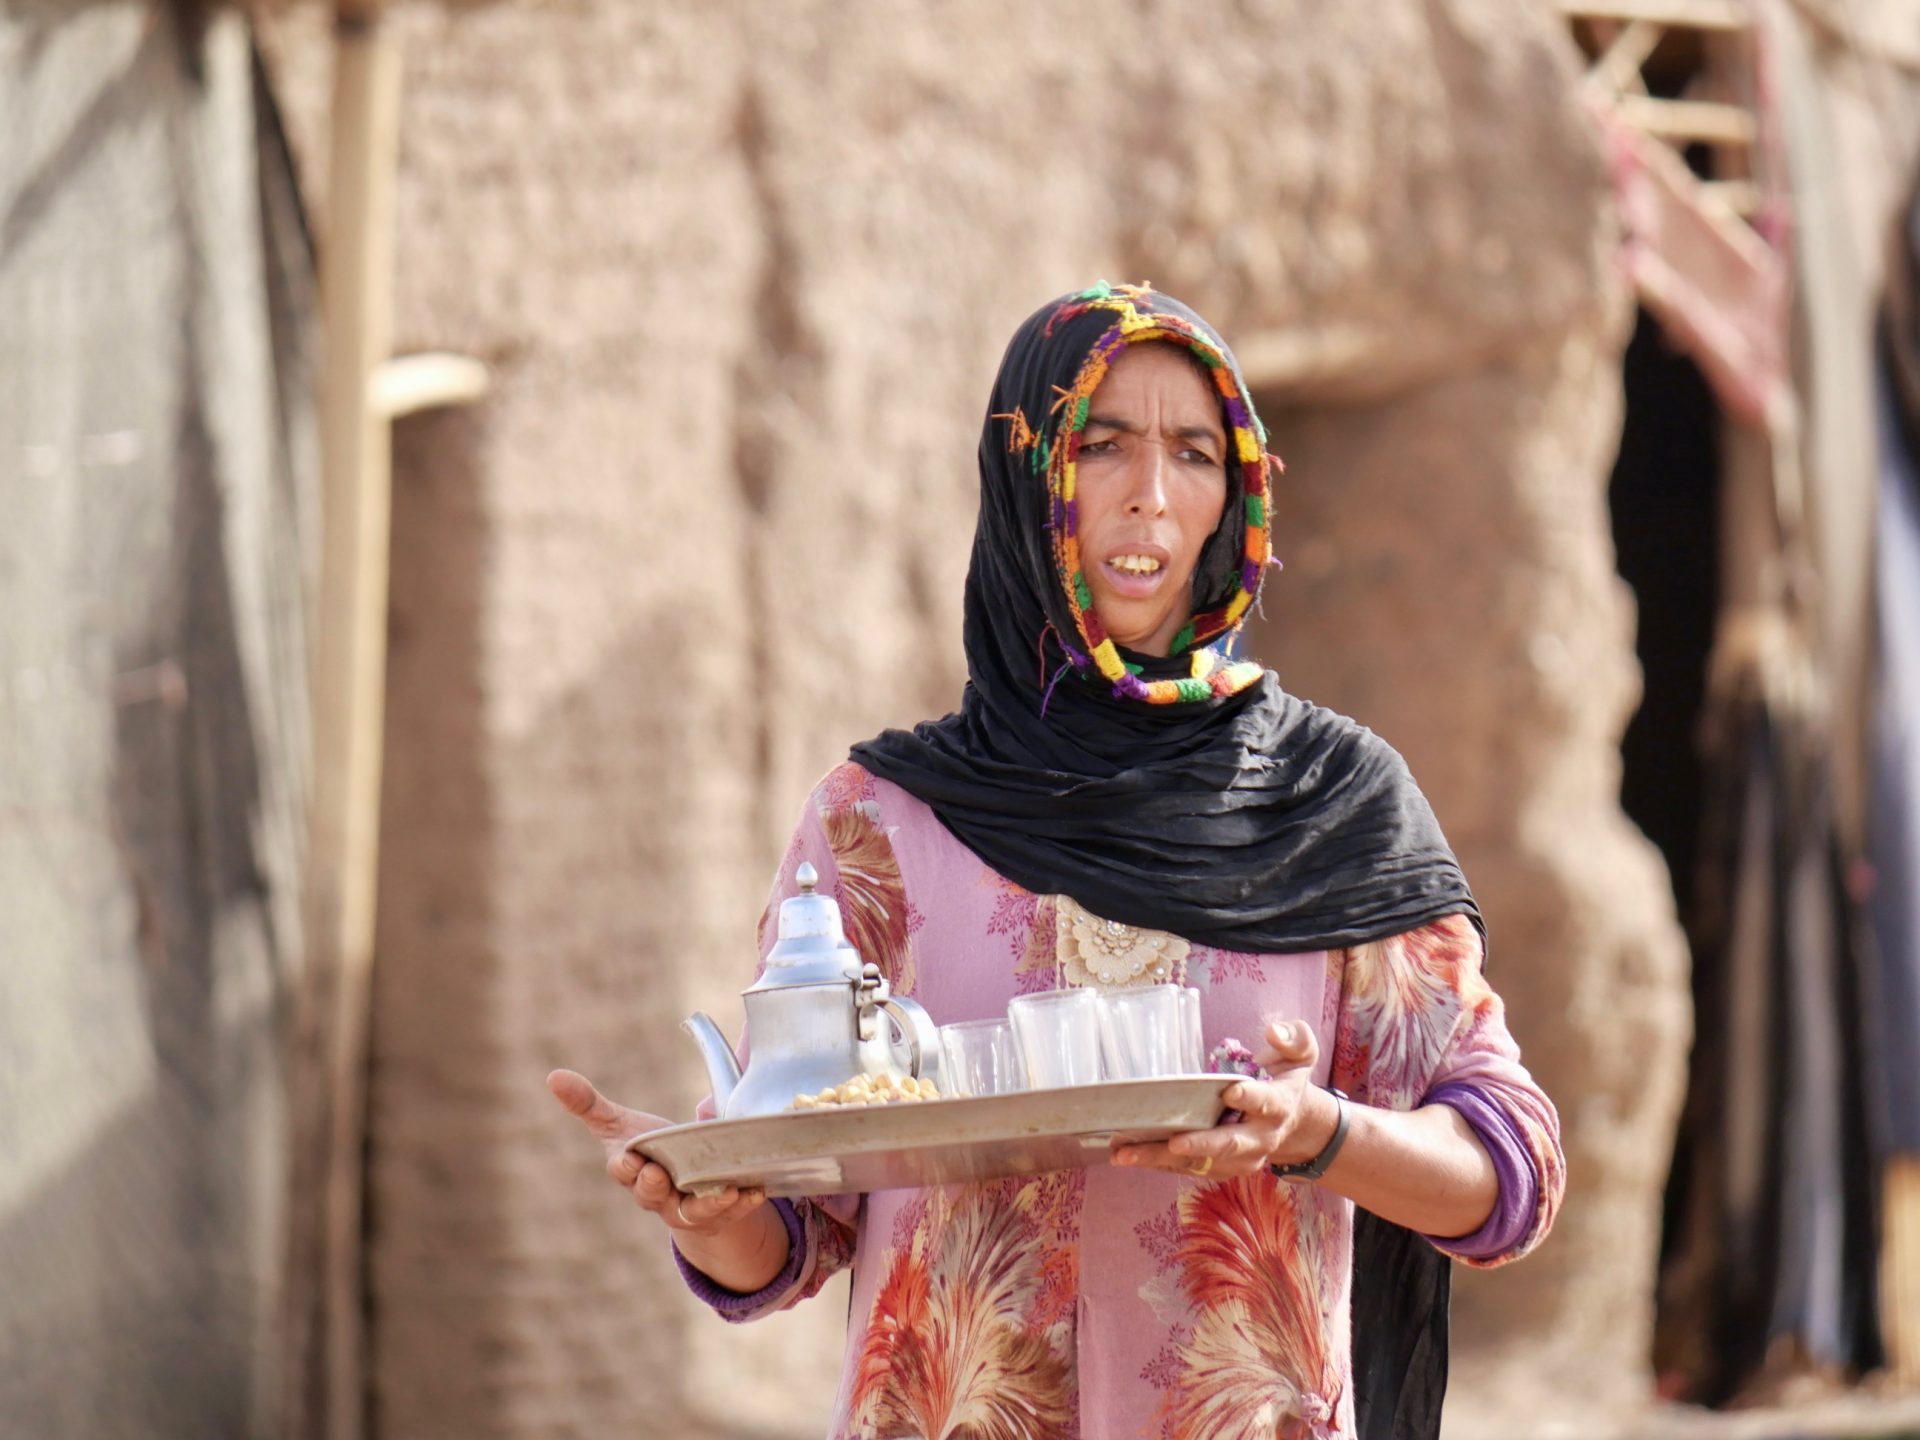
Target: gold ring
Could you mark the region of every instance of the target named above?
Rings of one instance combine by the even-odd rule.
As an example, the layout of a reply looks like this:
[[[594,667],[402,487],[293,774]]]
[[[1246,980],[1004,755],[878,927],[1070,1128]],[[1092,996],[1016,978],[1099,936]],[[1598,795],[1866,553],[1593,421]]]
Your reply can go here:
[[[1189,1172],[1196,1177],[1204,1177],[1209,1174],[1213,1164],[1213,1157],[1209,1155],[1202,1158],[1197,1166]]]

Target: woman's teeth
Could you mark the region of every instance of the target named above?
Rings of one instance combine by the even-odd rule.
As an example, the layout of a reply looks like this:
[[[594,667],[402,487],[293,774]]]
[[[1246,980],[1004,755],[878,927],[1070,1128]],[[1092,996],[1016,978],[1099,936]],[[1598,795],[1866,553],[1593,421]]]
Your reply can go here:
[[[1161,567],[1159,561],[1151,557],[1138,555],[1120,555],[1112,558],[1109,563],[1118,569],[1135,574],[1155,574]]]

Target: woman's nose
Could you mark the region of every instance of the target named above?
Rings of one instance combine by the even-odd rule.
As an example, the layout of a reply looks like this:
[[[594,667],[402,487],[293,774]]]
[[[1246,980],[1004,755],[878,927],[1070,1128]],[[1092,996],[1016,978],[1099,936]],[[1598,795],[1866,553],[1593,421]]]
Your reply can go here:
[[[1165,477],[1166,459],[1160,447],[1149,444],[1139,448],[1127,496],[1127,513],[1142,515],[1157,515],[1163,512],[1166,504]]]

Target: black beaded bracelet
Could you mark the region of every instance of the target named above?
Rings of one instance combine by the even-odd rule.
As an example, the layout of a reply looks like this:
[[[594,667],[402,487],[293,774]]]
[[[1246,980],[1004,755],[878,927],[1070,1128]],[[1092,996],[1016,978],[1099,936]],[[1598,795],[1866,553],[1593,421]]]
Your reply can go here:
[[[1283,1165],[1275,1163],[1268,1167],[1273,1175],[1283,1180],[1302,1183],[1316,1181],[1323,1176],[1343,1146],[1349,1127],[1348,1097],[1337,1088],[1325,1087],[1336,1100],[1338,1116],[1335,1130],[1323,1150],[1310,1161]]]

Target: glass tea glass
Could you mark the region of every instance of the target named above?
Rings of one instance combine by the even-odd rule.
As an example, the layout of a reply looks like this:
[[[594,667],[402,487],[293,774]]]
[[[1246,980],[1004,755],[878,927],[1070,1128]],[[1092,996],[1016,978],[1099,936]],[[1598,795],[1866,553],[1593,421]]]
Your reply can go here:
[[[1190,1073],[1187,1037],[1188,1002],[1184,988],[1166,984],[1151,984],[1104,992],[1100,997],[1101,1034],[1108,1076],[1118,1079],[1141,1079]]]
[[[945,1061],[944,1081],[947,1095],[958,1097],[985,1096],[1017,1092],[1026,1089],[1026,1072],[1010,1020],[1002,1018],[955,1022],[939,1027]]]
[[[1201,1012],[1201,992],[1190,986],[1180,988],[1182,1009],[1181,1062],[1184,1073],[1201,1074],[1207,1071],[1206,1051]]]
[[[1031,1088],[1040,1089],[1093,1084],[1101,1080],[1100,1002],[1095,990],[1072,988],[1017,996],[1010,1001],[1008,1011]]]

